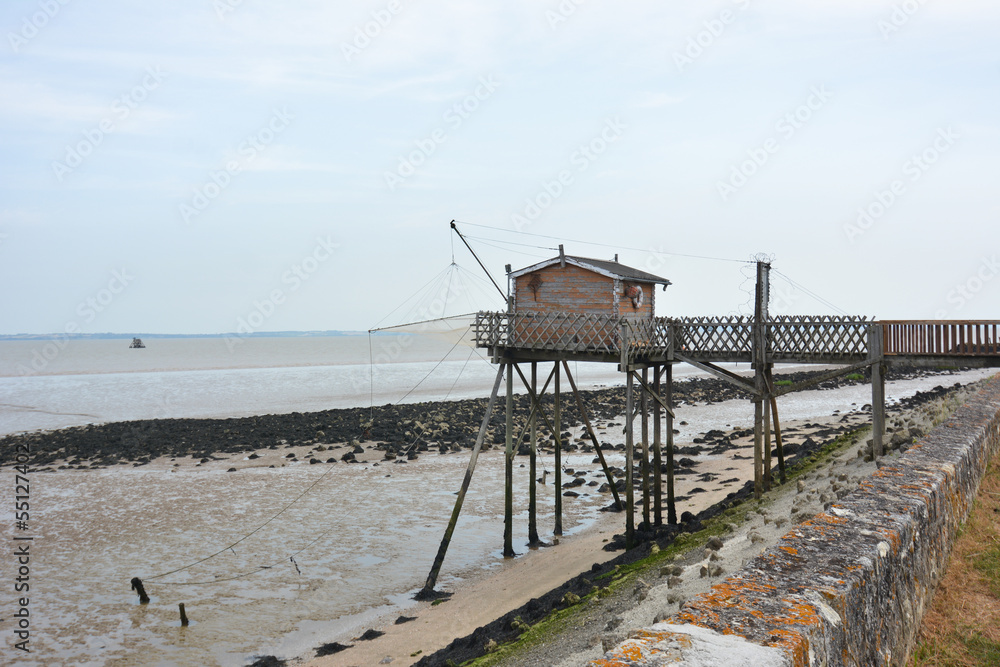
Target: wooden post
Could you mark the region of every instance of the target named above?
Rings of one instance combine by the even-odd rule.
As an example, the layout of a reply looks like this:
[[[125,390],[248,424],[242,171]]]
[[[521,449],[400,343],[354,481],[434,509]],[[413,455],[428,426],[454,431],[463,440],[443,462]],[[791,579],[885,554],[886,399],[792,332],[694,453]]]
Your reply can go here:
[[[631,371],[626,365],[626,413],[625,417],[626,483],[626,549],[631,549],[634,545],[634,516],[633,449],[634,445],[633,436],[633,407],[634,403],[633,390],[633,379]]]
[[[661,427],[662,407],[658,401],[653,401],[653,458],[652,463],[653,473],[654,525],[658,526],[662,525],[662,472]],[[662,367],[658,365],[654,367],[654,390],[657,395],[661,395],[661,387],[660,383]]]
[[[776,448],[779,468],[780,480],[782,484],[787,483],[786,470],[783,449],[778,411],[774,390],[773,379],[771,375],[771,370],[769,367],[766,378],[768,391],[770,398],[771,412],[773,420]]]
[[[529,513],[528,537],[530,546],[537,546],[540,542],[537,530],[536,512],[537,506],[536,478],[537,470],[537,409],[532,412],[529,426],[530,430],[530,450]],[[533,361],[531,365],[531,384],[532,392],[536,398],[535,402],[541,401],[537,394],[537,362]]]
[[[882,362],[878,361],[872,365],[872,400],[873,422],[873,458],[880,458],[884,452],[885,418],[885,391],[884,368]]]
[[[181,626],[186,627],[189,625],[189,620],[186,614],[185,607],[185,603],[179,603],[179,610]]]
[[[587,414],[582,398],[579,393],[572,375],[569,370],[568,363],[564,360],[562,364],[571,388],[575,398],[579,413],[594,447],[606,477],[609,486],[614,499],[615,507],[617,511],[622,511],[624,507],[620,499],[616,485],[616,481],[613,477],[607,463],[592,425]]]
[[[872,408],[873,426],[872,430],[873,446],[873,457],[877,459],[883,455],[884,451],[885,417],[885,394],[884,373],[885,369],[883,347],[884,343],[882,326],[876,323],[869,328],[869,357],[872,362],[871,370],[872,384]]]
[[[769,296],[769,275],[770,265],[762,261],[757,261],[757,278],[755,294],[755,311],[753,324],[752,351],[753,365],[755,373],[754,420],[754,467],[755,477],[754,482],[755,498],[760,498],[764,488],[763,469],[763,426],[764,414],[763,403],[765,399],[766,387],[765,375],[767,363],[768,306]]]
[[[674,417],[667,411],[665,425],[667,437],[666,445],[667,449],[667,487],[668,509],[668,524],[677,525],[677,516],[675,500],[674,471]],[[665,389],[667,405],[673,407],[672,398],[672,376],[673,362],[666,365]]]
[[[513,384],[514,362],[508,362],[506,406],[506,437],[505,460],[505,512],[503,558],[511,558],[516,555],[512,545],[513,499]]]
[[[762,449],[762,440],[763,412],[761,399],[755,397],[753,401],[754,403],[754,492],[755,498],[759,499],[762,495],[763,491],[763,472]]]
[[[765,492],[770,491],[772,484],[772,478],[771,469],[772,465],[771,444],[771,414],[770,393],[763,401],[763,418],[764,422],[763,445],[763,483]]]
[[[151,601],[144,588],[143,582],[139,577],[133,577],[130,582],[132,590],[136,591],[139,597],[140,604],[147,604]]]
[[[560,369],[557,362],[554,372],[554,388],[553,427],[556,440],[555,465],[555,494],[554,509],[555,513],[553,534],[560,537],[563,533],[562,512],[562,476],[561,457],[562,439],[560,435],[561,425]]]
[[[650,464],[648,409],[648,392],[644,389],[641,393],[640,406],[641,416],[642,458],[641,466],[643,503],[643,517],[644,529],[648,530],[651,524],[650,507],[650,497],[651,493],[650,482]],[[641,379],[643,387],[648,387],[648,369],[643,367]]]
[[[459,517],[465,497],[471,483],[478,456],[485,438],[489,423],[495,404],[505,369],[505,364],[499,364],[497,375],[483,420],[471,456],[449,523],[424,587],[417,595],[418,599],[422,597],[433,596],[433,590]]]

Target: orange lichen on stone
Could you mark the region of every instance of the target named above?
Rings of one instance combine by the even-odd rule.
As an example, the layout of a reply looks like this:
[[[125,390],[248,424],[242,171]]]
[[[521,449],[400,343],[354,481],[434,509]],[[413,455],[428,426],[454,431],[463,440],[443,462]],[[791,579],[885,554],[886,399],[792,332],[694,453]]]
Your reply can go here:
[[[781,546],[780,549],[793,556],[798,556],[798,551],[795,547],[789,546]]]
[[[729,579],[712,587],[710,591],[702,595],[698,601],[708,606],[716,608],[737,608],[745,605],[754,593],[767,593],[776,590],[775,586],[752,580]]]
[[[897,553],[902,545],[902,539],[898,531],[883,528],[876,530],[876,533],[890,543],[893,553]]]
[[[640,646],[635,644],[627,644],[619,647],[615,652],[623,657],[634,662],[642,659],[642,651]]]
[[[773,620],[781,624],[788,625],[803,625],[820,627],[821,623],[820,617],[816,608],[811,605],[803,603],[793,603],[789,605],[787,614],[773,617]]]
[[[835,525],[843,525],[849,522],[846,517],[841,517],[825,512],[818,514],[814,519],[814,521]]]
[[[770,632],[771,638],[765,645],[782,649],[790,657],[793,667],[808,667],[809,663],[809,644],[808,639],[799,633],[787,630],[777,629]]]
[[[640,629],[629,632],[629,638],[634,639],[649,644],[664,642],[675,642],[678,648],[690,648],[692,643],[689,635],[670,631],[659,631],[647,629]]]
[[[606,660],[608,659],[597,659],[589,662],[587,667],[629,667],[629,663],[624,662],[616,659]]]

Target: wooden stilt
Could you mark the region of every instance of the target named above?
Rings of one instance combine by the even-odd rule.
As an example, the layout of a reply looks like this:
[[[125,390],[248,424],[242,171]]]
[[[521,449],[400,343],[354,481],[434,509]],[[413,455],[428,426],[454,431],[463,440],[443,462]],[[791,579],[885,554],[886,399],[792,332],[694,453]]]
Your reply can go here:
[[[770,263],[757,261],[757,280],[755,292],[755,308],[753,325],[752,354],[754,373],[754,484],[755,498],[761,498],[764,487],[764,445],[763,441],[764,419],[764,403],[766,399],[766,386],[765,375],[767,366],[769,281]]]
[[[626,481],[626,549],[631,549],[634,545],[634,483],[633,462],[634,458],[633,451],[634,446],[633,433],[633,405],[634,401],[633,392],[633,376],[626,366],[626,413],[625,417]]]
[[[580,414],[601,464],[614,499],[615,506],[618,511],[625,509],[619,496],[615,480],[608,466],[602,450],[586,411],[582,398],[579,393],[567,362],[563,361],[562,363]]]
[[[766,378],[767,386],[770,397],[771,412],[773,421],[776,449],[778,461],[780,480],[781,484],[785,484],[787,480],[782,438],[776,398],[774,390],[773,378],[769,367]]]
[[[772,482],[771,468],[772,464],[771,432],[770,395],[768,394],[763,401],[763,418],[764,424],[763,441],[763,483],[764,491],[767,492],[771,490]]]
[[[648,407],[649,403],[647,391],[642,391],[640,401],[642,449],[641,474],[642,474],[643,514],[644,529],[648,530],[651,523],[651,495],[649,433]],[[643,387],[648,386],[648,369],[643,368],[641,373]]]
[[[884,365],[879,361],[872,365],[872,403],[873,425],[872,433],[873,441],[873,457],[878,458],[884,454],[885,418],[885,390]]]
[[[181,626],[186,627],[189,625],[189,620],[186,614],[185,605],[184,603],[178,603]]]
[[[562,495],[562,470],[561,463],[562,439],[560,435],[561,425],[560,369],[558,362],[554,369],[554,385],[553,430],[556,441],[555,464],[555,493],[554,510],[555,514],[553,535],[559,536],[563,535]]]
[[[872,387],[872,406],[873,426],[872,430],[873,448],[873,457],[878,458],[884,454],[885,416],[884,352],[884,330],[882,325],[874,324],[869,328],[869,359],[872,363],[871,369]]]
[[[651,467],[653,471],[654,525],[658,526],[662,525],[662,462],[661,439],[661,427],[662,409],[659,401],[653,401],[653,455]],[[658,396],[662,393],[660,384],[662,367],[658,365],[654,367],[654,391]]]
[[[667,487],[668,509],[668,524],[677,525],[677,516],[675,498],[674,471],[674,415],[667,410],[665,426],[667,437],[666,445],[667,449]],[[672,375],[673,363],[666,364],[665,375],[665,398],[668,406],[673,407],[672,398]]]
[[[762,456],[763,416],[763,404],[761,398],[755,396],[754,401],[754,494],[757,499],[761,498],[763,490],[763,460]]]
[[[540,542],[537,530],[536,502],[537,498],[536,482],[537,468],[537,408],[531,414],[529,426],[530,432],[530,450],[529,513],[528,536],[530,546],[537,546]],[[537,362],[532,361],[531,366],[531,375],[532,391],[535,395],[534,405],[537,401]]]
[[[459,517],[465,497],[471,483],[478,456],[485,438],[491,416],[494,408],[505,369],[505,364],[499,364],[497,375],[483,420],[473,449],[468,467],[464,478],[447,528],[424,587],[418,596],[426,597],[433,594],[433,590]]]
[[[505,510],[503,558],[511,558],[516,555],[513,548],[513,534],[512,530],[513,518],[513,384],[513,374],[516,364],[508,361],[506,408],[506,438],[505,461]]]

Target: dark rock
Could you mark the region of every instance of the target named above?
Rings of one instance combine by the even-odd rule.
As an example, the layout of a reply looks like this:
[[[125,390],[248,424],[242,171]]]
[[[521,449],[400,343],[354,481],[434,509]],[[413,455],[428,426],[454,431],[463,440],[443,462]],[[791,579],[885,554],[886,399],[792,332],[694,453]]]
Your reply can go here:
[[[247,667],[286,667],[286,661],[273,656],[254,656],[254,661]]]
[[[337,642],[334,642],[325,644],[316,649],[316,657],[322,657],[335,654],[343,651],[352,647],[351,645],[344,645]]]

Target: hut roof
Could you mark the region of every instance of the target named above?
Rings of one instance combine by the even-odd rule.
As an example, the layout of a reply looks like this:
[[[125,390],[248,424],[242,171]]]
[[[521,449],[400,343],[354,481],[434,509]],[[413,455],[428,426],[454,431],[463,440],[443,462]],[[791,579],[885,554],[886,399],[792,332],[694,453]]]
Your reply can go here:
[[[577,266],[613,278],[623,279],[635,282],[654,284],[660,284],[666,286],[672,284],[669,280],[619,263],[615,261],[602,260],[568,255],[564,257],[566,264]],[[553,265],[561,262],[563,258],[558,256],[510,273],[510,277],[516,278]]]

